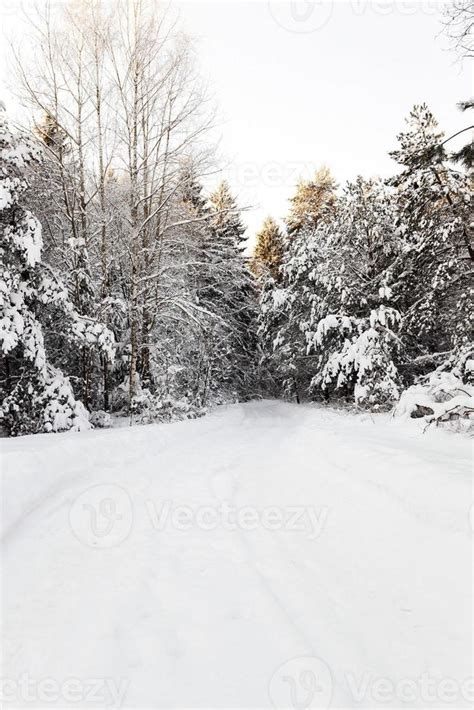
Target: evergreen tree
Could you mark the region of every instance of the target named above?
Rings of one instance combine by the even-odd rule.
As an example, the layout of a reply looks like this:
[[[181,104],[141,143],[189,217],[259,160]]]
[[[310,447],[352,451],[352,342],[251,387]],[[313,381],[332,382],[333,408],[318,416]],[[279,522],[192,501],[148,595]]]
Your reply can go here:
[[[451,157],[453,161],[461,164],[470,175],[472,180],[474,165],[474,141],[471,139],[460,148],[452,153]],[[474,99],[459,101],[458,108],[463,112],[474,109]],[[461,133],[472,132],[472,125],[460,131],[444,141],[444,145],[454,138],[458,137]]]
[[[227,183],[222,182],[210,198],[211,219],[210,224],[211,245],[206,256],[208,267],[209,278],[211,285],[203,297],[204,306],[217,317],[212,336],[213,379],[229,392],[233,392],[235,397],[247,397],[252,388],[255,389],[253,365],[255,361],[256,335],[256,289],[246,259],[243,254],[245,229],[240,216],[240,211]]]
[[[291,205],[289,214],[287,218],[287,230],[290,238],[300,231],[310,232],[316,228],[320,221],[329,218],[333,215],[336,201],[336,183],[327,167],[322,167],[316,173],[312,180],[303,180],[299,182],[295,195],[290,201]]]
[[[246,249],[245,236],[246,229],[241,220],[241,212],[227,182],[223,180],[214,192],[210,197],[211,208],[213,212],[212,229],[220,249],[227,245],[230,249],[238,250],[242,252]]]
[[[4,112],[0,110],[0,224],[1,234],[0,311],[0,339],[1,357],[0,374],[2,394],[1,423],[11,435],[40,431],[53,431],[88,426],[87,415],[81,403],[76,400],[69,381],[49,360],[46,348],[43,325],[54,321],[65,340],[97,346],[111,357],[113,353],[113,340],[110,333],[97,322],[81,318],[69,301],[67,291],[53,271],[41,262],[43,241],[41,225],[32,212],[22,205],[28,186],[26,175],[29,164],[40,159],[39,150],[33,142],[24,136],[15,135],[10,128]]]
[[[282,268],[283,278],[281,287],[274,290],[271,300],[265,293],[265,316],[261,329],[271,347],[286,394],[295,394],[299,400],[304,396],[342,396],[355,399],[357,403],[372,406],[389,403],[397,397],[399,376],[393,360],[398,341],[394,331],[399,321],[399,314],[389,301],[390,291],[385,288],[384,273],[396,250],[393,224],[395,219],[392,203],[380,184],[359,179],[353,184],[349,184],[338,201],[331,220],[321,221],[310,235],[302,231],[292,241]]]
[[[256,237],[256,243],[251,264],[252,271],[257,278],[262,279],[268,276],[272,277],[277,282],[280,278],[280,268],[283,260],[285,249],[285,237],[275,220],[271,217],[267,217]]]
[[[309,353],[316,356],[312,364],[315,373],[309,389],[327,396],[337,394],[353,399],[360,405],[372,407],[390,405],[397,399],[400,389],[400,376],[397,365],[400,360],[398,331],[400,316],[386,280],[386,270],[400,251],[399,240],[395,232],[396,206],[392,196],[380,182],[360,179],[348,184],[339,203],[337,216],[328,229],[329,236],[324,243],[324,267],[315,269],[309,276],[317,288],[318,298],[313,299],[311,312],[305,330]]]
[[[472,339],[471,310],[473,291],[471,281],[472,262],[474,258],[470,222],[470,191],[469,178],[463,171],[452,168],[442,144],[443,137],[433,116],[426,105],[414,107],[408,120],[408,130],[398,136],[399,148],[390,154],[403,166],[402,173],[391,181],[396,188],[399,210],[398,231],[403,240],[403,255],[390,266],[387,277],[402,316],[401,331],[411,360],[439,352],[445,352],[464,345]]]
[[[431,369],[449,356],[442,368],[467,382],[471,376],[468,366],[472,356],[472,250],[469,217],[469,176],[461,170],[454,169],[445,151],[443,136],[427,106],[416,106],[410,115],[407,131],[399,135],[399,149],[391,154],[402,166],[402,172],[385,185],[377,181],[366,181],[361,178],[349,185],[324,217],[294,232],[281,267],[281,283],[267,281],[261,295],[260,333],[267,361],[283,392],[300,398],[304,396],[353,398],[358,404],[372,408],[392,406],[403,387],[411,384],[417,376],[428,376]]]

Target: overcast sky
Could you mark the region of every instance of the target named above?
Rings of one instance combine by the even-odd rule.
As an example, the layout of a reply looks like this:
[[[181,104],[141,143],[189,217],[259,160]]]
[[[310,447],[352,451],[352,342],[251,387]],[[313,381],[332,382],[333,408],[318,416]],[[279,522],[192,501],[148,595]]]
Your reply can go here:
[[[468,70],[459,66],[444,37],[439,36],[441,3],[370,3],[353,1],[347,3],[181,2],[183,20],[191,32],[198,37],[202,69],[210,77],[225,122],[222,128],[222,148],[233,165],[230,176],[243,201],[257,207],[247,218],[253,230],[267,213],[283,217],[299,172],[310,173],[322,163],[327,163],[340,183],[357,175],[390,174],[394,164],[387,155],[413,103],[427,102],[447,132],[466,126],[466,118],[456,109],[456,103],[471,94]]]
[[[197,0],[191,2],[173,2],[179,9],[185,29],[197,38],[198,54],[203,74],[207,77],[219,108],[222,123],[219,129],[221,158],[231,166],[224,171],[243,204],[255,207],[245,215],[252,234],[268,213],[282,219],[299,174],[307,176],[323,163],[329,166],[340,183],[357,175],[391,174],[393,164],[386,154],[395,144],[395,136],[403,127],[403,120],[414,103],[427,102],[446,131],[451,133],[467,124],[455,104],[471,93],[469,67],[461,67],[442,36],[440,14],[443,4],[438,2],[307,2],[201,2]],[[11,37],[17,29],[15,13],[20,0],[0,0],[3,32]],[[8,81],[7,72],[2,62],[0,81]]]

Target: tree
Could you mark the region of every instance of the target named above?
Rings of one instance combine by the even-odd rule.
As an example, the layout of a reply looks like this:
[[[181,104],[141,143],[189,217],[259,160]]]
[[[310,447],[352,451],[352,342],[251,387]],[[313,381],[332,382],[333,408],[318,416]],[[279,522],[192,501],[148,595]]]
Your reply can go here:
[[[277,282],[280,277],[280,268],[283,260],[285,249],[285,236],[275,220],[271,217],[267,217],[256,237],[256,243],[251,263],[251,268],[255,276],[260,279],[270,276]]]
[[[393,360],[399,344],[395,332],[400,316],[391,303],[389,289],[385,287],[385,270],[396,252],[394,229],[395,215],[393,203],[380,183],[358,179],[355,183],[347,185],[344,192],[335,205],[332,219],[320,222],[311,235],[301,232],[293,239],[282,268],[283,278],[269,303],[266,295],[266,315],[262,330],[264,334],[268,330],[265,320],[273,326],[268,334],[285,390],[301,399],[305,396],[354,398],[358,404],[371,407],[390,404],[398,395],[399,374]]]
[[[402,317],[401,332],[413,358],[427,354],[451,350],[469,340],[471,336],[469,312],[472,295],[470,284],[474,254],[471,235],[469,202],[470,196],[469,178],[464,172],[454,169],[447,158],[436,121],[427,107],[423,105],[414,107],[408,120],[408,130],[398,136],[399,148],[390,154],[402,165],[403,171],[391,181],[396,188],[399,213],[398,231],[403,239],[403,255],[392,264],[387,275]]]
[[[452,48],[458,55],[461,61],[465,59],[471,59],[474,55],[473,29],[474,23],[474,3],[470,0],[454,0],[445,6],[443,10],[445,30],[446,35],[450,39]],[[474,148],[472,139],[451,155],[454,161],[462,163],[466,169],[472,173],[474,157]],[[458,106],[462,112],[474,108],[473,98],[459,102]],[[472,133],[474,126],[470,125],[446,139],[442,145],[446,145],[451,140],[468,131]]]
[[[459,54],[461,58],[472,58],[474,55],[474,46],[472,38],[472,31],[474,24],[474,5],[472,0],[454,0],[444,7],[445,26],[445,30],[452,43],[454,50]]]
[[[156,335],[183,307],[182,293],[170,295],[170,258],[185,226],[176,196],[181,184],[179,176],[184,158],[191,157],[195,165],[208,159],[200,141],[212,123],[212,113],[205,107],[201,83],[195,71],[192,46],[185,36],[175,31],[172,17],[149,0],[118,0],[114,5],[94,0],[57,7],[48,4],[33,22],[32,36],[37,35],[35,62],[40,71],[28,72],[28,62],[18,57],[18,69],[24,92],[33,107],[49,117],[43,133],[51,146],[51,132],[65,135],[68,152],[52,148],[49,154],[59,178],[54,202],[65,226],[65,273],[73,295],[83,295],[76,287],[77,277],[88,277],[94,299],[75,304],[81,313],[114,324],[121,351],[120,364],[111,372],[104,360],[102,388],[106,408],[109,402],[109,391],[120,384],[127,388],[129,404],[143,383],[152,385],[152,362]],[[83,389],[96,405],[100,389],[88,350],[83,351]]]
[[[211,208],[213,212],[212,227],[213,231],[218,243],[222,248],[225,244],[230,250],[236,250],[243,252],[246,247],[244,235],[245,235],[246,229],[242,222],[236,200],[232,194],[230,187],[225,180],[219,184],[217,188],[210,197]]]
[[[62,338],[78,343],[94,345],[113,357],[113,340],[110,333],[99,323],[81,318],[69,300],[67,292],[55,273],[40,261],[43,243],[41,225],[33,213],[21,205],[28,187],[26,172],[30,163],[40,159],[40,152],[32,140],[12,132],[4,113],[0,111],[0,147],[1,161],[0,184],[1,269],[0,278],[0,328],[2,404],[0,416],[3,425],[10,434],[83,428],[88,426],[88,417],[82,404],[76,400],[68,379],[50,361],[42,323],[55,322],[60,328]]]
[[[209,201],[211,214],[209,225],[208,241],[204,256],[206,264],[207,284],[199,295],[199,303],[216,318],[208,339],[209,359],[209,380],[214,388],[222,389],[235,398],[248,397],[251,390],[255,391],[253,364],[256,356],[256,288],[246,260],[243,254],[245,230],[236,201],[227,183],[223,181],[212,194]]]
[[[313,180],[301,180],[297,187],[296,193],[290,201],[291,205],[289,214],[287,218],[287,230],[290,238],[302,230],[310,231],[316,227],[321,220],[330,218],[333,213],[336,199],[336,190],[337,186],[328,168],[323,166],[315,174]]]

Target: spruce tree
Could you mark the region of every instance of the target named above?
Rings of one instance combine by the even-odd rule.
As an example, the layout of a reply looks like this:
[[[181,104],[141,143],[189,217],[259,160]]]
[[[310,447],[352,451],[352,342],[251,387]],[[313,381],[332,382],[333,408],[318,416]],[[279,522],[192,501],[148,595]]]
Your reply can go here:
[[[298,232],[291,242],[282,267],[282,281],[275,289],[264,291],[262,298],[263,316],[260,329],[267,351],[271,348],[273,362],[285,394],[298,397],[346,398],[366,407],[388,406],[398,397],[400,377],[395,362],[398,349],[397,333],[400,317],[385,283],[385,270],[397,253],[397,241],[394,231],[395,214],[393,201],[379,183],[359,179],[353,184],[348,184],[343,194],[335,204],[332,218],[320,221],[310,234],[305,231]]]
[[[256,340],[256,293],[255,286],[246,258],[243,254],[245,247],[245,228],[241,220],[240,211],[227,183],[222,182],[210,198],[211,219],[210,224],[211,246],[207,257],[212,286],[206,298],[206,306],[218,319],[213,333],[214,370],[216,381],[221,381],[224,388],[234,393],[235,397],[249,396],[251,389],[255,390],[254,371]]]
[[[243,252],[246,248],[245,239],[245,235],[246,229],[241,219],[241,212],[227,182],[224,179],[210,197],[210,203],[213,213],[212,228],[220,249],[228,245],[229,248]]]

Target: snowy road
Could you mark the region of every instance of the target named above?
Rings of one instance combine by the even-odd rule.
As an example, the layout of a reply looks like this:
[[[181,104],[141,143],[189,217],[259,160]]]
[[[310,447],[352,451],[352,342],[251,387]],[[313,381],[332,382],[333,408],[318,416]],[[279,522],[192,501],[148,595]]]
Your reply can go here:
[[[472,499],[471,443],[465,438],[431,430],[423,436],[415,423],[392,422],[388,417],[355,416],[314,407],[264,402],[222,408],[203,419],[178,424],[2,440],[3,695],[6,707],[254,708],[403,707],[471,707],[474,694],[472,679],[472,535],[469,516]]]

